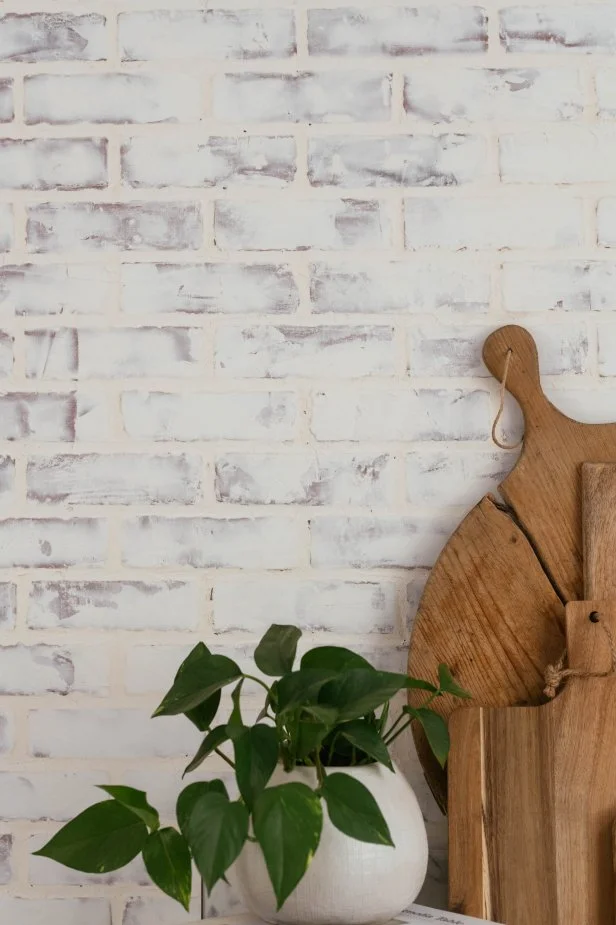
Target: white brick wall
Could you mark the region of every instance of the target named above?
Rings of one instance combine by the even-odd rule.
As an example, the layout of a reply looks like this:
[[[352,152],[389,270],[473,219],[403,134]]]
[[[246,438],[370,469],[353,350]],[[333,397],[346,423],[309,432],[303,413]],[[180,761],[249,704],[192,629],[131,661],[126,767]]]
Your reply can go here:
[[[481,361],[481,341],[490,330],[511,320],[529,326],[538,341],[548,395],[568,413],[591,421],[616,418],[616,14],[610,2],[567,0],[537,5],[496,1],[302,0],[113,0],[2,0],[0,18],[0,922],[31,925],[177,925],[200,917],[196,893],[190,916],[148,887],[140,865],[99,882],[29,858],[27,852],[73,813],[97,799],[94,784],[113,781],[151,788],[153,799],[171,816],[185,755],[193,751],[199,735],[184,721],[147,719],[185,652],[200,638],[244,663],[269,622],[294,621],[305,630],[305,642],[346,642],[388,669],[402,668],[417,603],[434,559],[465,511],[509,471],[517,455],[496,450],[489,438],[498,392]],[[445,899],[445,831],[407,740],[397,752],[416,786],[429,827],[433,858],[425,899]],[[237,909],[237,898],[225,886],[208,903],[209,915]],[[508,401],[504,428],[511,439],[520,432],[520,417]],[[204,767],[204,776],[228,770],[215,759]]]

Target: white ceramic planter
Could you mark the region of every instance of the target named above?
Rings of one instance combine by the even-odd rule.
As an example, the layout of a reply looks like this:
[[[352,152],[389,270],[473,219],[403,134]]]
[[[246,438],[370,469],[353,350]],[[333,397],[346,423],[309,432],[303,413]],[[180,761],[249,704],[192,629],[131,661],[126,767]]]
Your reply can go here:
[[[267,922],[289,925],[368,925],[387,922],[412,903],[420,891],[427,872],[428,849],[425,825],[415,794],[403,774],[397,768],[394,774],[383,766],[375,764],[363,767],[339,769],[361,781],[373,794],[389,826],[395,848],[352,840],[334,827],[330,821],[324,803],[324,821],[320,843],[308,871],[279,912],[260,847],[251,841],[246,844],[231,873],[248,909]],[[279,767],[270,781],[270,786],[297,780],[315,787],[316,779],[314,769],[298,768],[288,773]]]

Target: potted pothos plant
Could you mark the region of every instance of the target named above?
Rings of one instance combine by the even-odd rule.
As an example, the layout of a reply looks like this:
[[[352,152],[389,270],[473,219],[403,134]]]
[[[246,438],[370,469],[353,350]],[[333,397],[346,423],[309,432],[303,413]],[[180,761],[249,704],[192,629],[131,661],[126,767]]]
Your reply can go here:
[[[177,827],[165,826],[144,792],[127,786],[100,786],[109,798],[88,808],[67,824],[36,853],[79,871],[104,874],[122,867],[141,854],[150,877],[161,890],[189,909],[193,861],[209,891],[228,874],[234,876],[249,908],[268,921],[344,923],[387,921],[413,901],[424,880],[428,854],[425,827],[414,793],[390,758],[390,747],[414,720],[421,724],[438,761],[444,766],[450,745],[446,722],[429,705],[444,694],[468,697],[443,663],[434,682],[376,669],[363,657],[341,646],[320,646],[307,651],[294,668],[300,631],[292,625],[272,625],[257,646],[253,657],[260,676],[244,672],[233,660],[198,643],[181,665],[172,685],[153,716],[184,715],[204,736],[184,774],[195,772],[212,753],[233,768],[239,796],[231,797],[222,779],[197,780],[182,790],[176,804]],[[263,687],[264,705],[254,725],[246,724],[242,712],[242,695],[249,684]],[[426,701],[419,707],[403,706],[398,716],[390,717],[390,698],[409,687],[425,691]],[[222,722],[217,718],[223,689],[233,684],[230,713]]]

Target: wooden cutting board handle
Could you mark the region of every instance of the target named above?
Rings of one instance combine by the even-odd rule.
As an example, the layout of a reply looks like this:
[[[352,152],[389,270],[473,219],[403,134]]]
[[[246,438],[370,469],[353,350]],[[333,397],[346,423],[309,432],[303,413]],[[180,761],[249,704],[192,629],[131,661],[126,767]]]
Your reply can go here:
[[[483,353],[484,362],[494,377],[502,384],[508,354],[510,354],[506,385],[507,389],[518,401],[524,414],[526,426],[531,427],[538,423],[536,411],[540,410],[545,413],[545,404],[558,413],[550,404],[543,392],[540,380],[538,351],[534,339],[526,329],[516,325],[510,325],[501,328],[489,335],[484,344]]]

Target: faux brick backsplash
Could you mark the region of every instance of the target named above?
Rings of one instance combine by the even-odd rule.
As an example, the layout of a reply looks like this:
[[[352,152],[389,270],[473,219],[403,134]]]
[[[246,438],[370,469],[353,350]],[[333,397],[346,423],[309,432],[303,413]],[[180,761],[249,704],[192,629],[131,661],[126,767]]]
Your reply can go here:
[[[499,392],[480,359],[485,334],[506,322],[524,323],[538,340],[547,393],[567,412],[591,420],[616,419],[616,15],[609,3],[568,0],[533,6],[496,1],[334,0],[114,0],[4,0],[0,17],[0,921],[30,925],[176,925],[199,918],[197,887],[190,915],[151,889],[140,864],[101,879],[73,874],[27,854],[69,816],[98,799],[94,784],[114,781],[144,788],[171,818],[184,760],[199,738],[187,722],[147,719],[183,657],[199,638],[244,664],[270,622],[296,622],[311,642],[349,644],[384,668],[403,669],[414,613],[431,565],[466,510],[503,478],[516,460],[489,440]],[[397,752],[420,797],[434,853],[427,898],[445,897],[445,828],[406,740]],[[208,913],[237,911],[237,897],[220,885]],[[504,425],[509,440],[520,435],[521,418],[508,400]],[[214,757],[203,773],[227,775]]]

